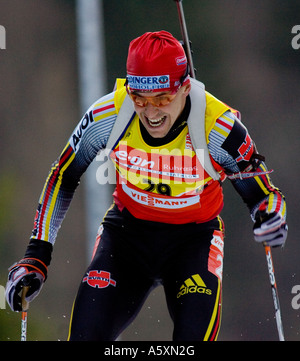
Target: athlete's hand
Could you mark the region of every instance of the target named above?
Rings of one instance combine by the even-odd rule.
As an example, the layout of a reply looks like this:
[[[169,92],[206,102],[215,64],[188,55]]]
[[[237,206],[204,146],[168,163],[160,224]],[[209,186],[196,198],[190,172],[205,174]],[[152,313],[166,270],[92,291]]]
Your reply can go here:
[[[10,267],[6,289],[6,298],[10,308],[14,311],[22,311],[21,302],[21,296],[20,294],[24,286],[29,286],[29,290],[26,294],[25,300],[30,303],[39,293],[47,277],[48,266],[50,264],[53,247],[51,243],[36,239],[32,239],[27,247],[24,258]]]
[[[280,214],[275,212],[269,213],[267,211],[267,207],[266,203],[262,203],[255,215],[255,223],[253,229],[255,242],[256,241],[260,243],[266,242],[269,246],[273,247],[284,246],[287,237],[288,227],[285,221]]]
[[[25,298],[27,302],[31,302],[39,293],[47,276],[47,267],[40,261],[36,259],[26,258],[21,260],[10,268],[6,288],[6,298],[8,303],[10,307],[13,311],[22,311],[21,300],[21,293],[23,286],[29,286],[29,289],[27,293]]]

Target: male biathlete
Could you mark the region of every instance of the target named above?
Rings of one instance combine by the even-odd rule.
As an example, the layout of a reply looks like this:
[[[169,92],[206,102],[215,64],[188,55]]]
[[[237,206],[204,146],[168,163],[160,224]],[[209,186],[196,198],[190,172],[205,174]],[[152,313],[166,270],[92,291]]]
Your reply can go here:
[[[239,113],[204,90],[203,84],[190,78],[185,52],[179,41],[166,31],[147,32],[132,41],[129,47],[126,79],[117,79],[115,90],[96,101],[88,110],[74,131],[58,159],[52,166],[40,197],[30,242],[23,258],[11,267],[6,290],[7,300],[13,311],[21,311],[20,292],[24,284],[30,286],[26,300],[31,301],[38,295],[46,278],[57,233],[68,209],[80,178],[100,150],[107,149],[116,169],[116,185],[113,204],[106,214],[99,228],[92,260],[82,278],[71,316],[69,340],[115,340],[137,315],[150,291],[159,284],[163,285],[169,312],[174,324],[173,340],[181,341],[216,340],[220,329],[224,238],[224,225],[220,216],[223,205],[222,183],[227,177],[248,207],[254,223],[254,237],[257,242],[266,242],[271,246],[283,246],[287,237],[286,206],[283,194],[272,183],[266,166],[246,128],[239,119]]]

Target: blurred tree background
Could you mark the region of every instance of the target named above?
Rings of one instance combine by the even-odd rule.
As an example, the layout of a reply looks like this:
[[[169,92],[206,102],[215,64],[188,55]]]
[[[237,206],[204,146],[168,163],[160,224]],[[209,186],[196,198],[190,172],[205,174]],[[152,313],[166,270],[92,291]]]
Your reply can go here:
[[[192,42],[197,78],[205,83],[207,90],[242,113],[242,119],[255,141],[260,152],[266,156],[268,167],[275,170],[271,179],[286,195],[288,206],[289,238],[284,250],[274,249],[273,254],[286,338],[292,340],[300,340],[300,311],[292,308],[292,287],[300,283],[300,270],[299,261],[300,247],[297,233],[299,192],[297,188],[300,166],[296,156],[299,152],[300,51],[291,47],[291,28],[300,22],[300,2],[296,0],[240,0],[212,1],[186,0],[183,4],[190,38]],[[58,156],[80,118],[75,5],[75,0],[0,0],[0,24],[6,28],[6,50],[0,50],[0,236],[0,285],[5,285],[9,266],[23,256],[31,231],[37,202],[51,164]],[[252,223],[246,208],[228,181],[224,184],[225,206],[222,216],[226,225],[223,295],[223,315],[219,340],[277,340],[274,310],[263,248],[253,242]],[[83,188],[79,187],[57,239],[47,281],[39,297],[30,306],[28,338],[32,340],[65,340],[68,332],[69,319],[73,301],[86,266],[85,198]],[[176,6],[173,1],[103,0],[108,92],[112,90],[115,78],[124,76],[128,45],[131,40],[147,31],[168,30],[177,38],[181,38]],[[122,336],[122,340],[171,340],[172,328],[162,291],[159,287],[149,296],[140,315]],[[7,305],[0,312],[0,340],[20,340],[20,314],[12,313]]]

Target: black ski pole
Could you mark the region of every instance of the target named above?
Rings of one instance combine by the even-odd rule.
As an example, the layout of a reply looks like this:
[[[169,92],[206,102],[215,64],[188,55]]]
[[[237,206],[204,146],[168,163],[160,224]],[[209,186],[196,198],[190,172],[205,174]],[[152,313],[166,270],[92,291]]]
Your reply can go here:
[[[176,2],[181,30],[184,45],[188,62],[190,69],[190,75],[192,78],[196,78],[195,73],[195,68],[194,70],[192,55],[190,43],[187,30],[182,1],[183,0],[173,0]]]

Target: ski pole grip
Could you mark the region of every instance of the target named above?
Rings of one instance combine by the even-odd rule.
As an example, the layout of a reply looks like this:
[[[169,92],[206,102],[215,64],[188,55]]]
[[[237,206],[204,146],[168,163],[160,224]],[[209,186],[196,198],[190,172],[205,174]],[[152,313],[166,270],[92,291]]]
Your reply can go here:
[[[21,299],[22,311],[25,312],[29,309],[29,302],[26,301],[26,295],[30,287],[28,286],[23,286],[22,288]]]

